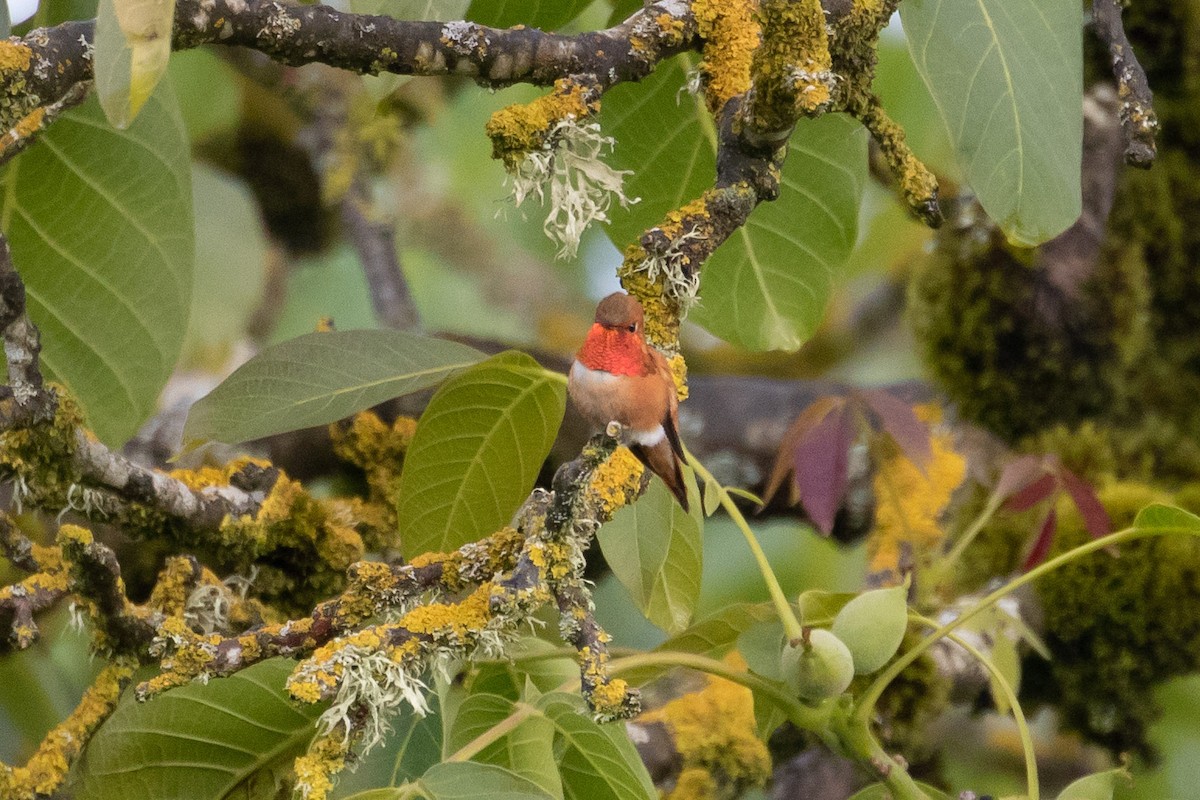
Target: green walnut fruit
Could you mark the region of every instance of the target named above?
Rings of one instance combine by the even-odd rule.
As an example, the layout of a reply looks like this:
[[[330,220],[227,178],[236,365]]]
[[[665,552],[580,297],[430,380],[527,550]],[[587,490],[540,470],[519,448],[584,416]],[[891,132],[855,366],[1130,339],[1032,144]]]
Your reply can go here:
[[[829,631],[821,629],[811,629],[806,642],[786,643],[781,656],[781,674],[788,686],[803,700],[816,702],[840,695],[848,688],[854,676],[854,664],[851,652],[841,640]]]
[[[835,617],[831,630],[846,646],[852,654],[855,672],[861,675],[873,673],[886,664],[897,653],[907,628],[907,586],[900,586],[864,592],[847,603]]]

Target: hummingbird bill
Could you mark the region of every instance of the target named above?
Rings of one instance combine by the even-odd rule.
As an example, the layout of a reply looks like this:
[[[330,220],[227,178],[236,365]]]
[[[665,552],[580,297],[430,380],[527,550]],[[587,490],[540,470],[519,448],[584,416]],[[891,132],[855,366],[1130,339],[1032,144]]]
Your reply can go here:
[[[575,358],[569,373],[568,392],[577,408],[590,423],[602,428],[615,421],[622,426],[622,441],[648,469],[663,480],[685,511],[689,509],[686,486],[681,469],[683,451],[678,432],[678,400],[673,376],[664,356],[647,342],[644,331],[644,312],[638,299],[617,291],[601,300],[596,311],[595,320]]]

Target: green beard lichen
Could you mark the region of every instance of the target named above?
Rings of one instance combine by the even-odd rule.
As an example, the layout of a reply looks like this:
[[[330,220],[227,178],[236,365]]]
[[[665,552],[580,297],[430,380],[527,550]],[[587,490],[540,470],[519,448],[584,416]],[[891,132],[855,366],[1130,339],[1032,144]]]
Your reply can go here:
[[[1025,659],[1022,699],[1032,704],[1043,701],[1058,707],[1064,725],[1115,752],[1150,752],[1145,730],[1160,713],[1153,700],[1153,687],[1166,679],[1200,670],[1200,540],[1185,536],[1159,536],[1121,545],[1118,557],[1103,550],[1077,559],[1034,582],[1033,591],[1043,616],[1042,635],[1052,655],[1049,662],[1032,653]],[[1001,511],[967,552],[963,562],[964,586],[981,584],[989,577],[1015,572],[1024,557],[1045,507],[1037,507],[1019,515]],[[1100,490],[1098,494],[1117,530],[1129,525],[1139,511],[1151,502],[1171,501],[1200,510],[1200,484],[1185,488],[1173,497],[1147,484],[1119,481]],[[1057,504],[1058,525],[1050,558],[1092,540],[1072,502],[1064,495]]]
[[[1124,261],[1103,262],[1094,276],[1080,287],[1078,297],[1069,299],[1046,279],[1046,272],[1032,262],[1032,252],[1011,249],[988,223],[967,219],[943,233],[938,248],[913,276],[909,289],[909,315],[927,365],[964,416],[1011,442],[1057,423],[1073,424],[1118,408],[1128,401],[1126,379],[1130,363],[1144,351],[1146,325],[1144,276],[1138,266]]]

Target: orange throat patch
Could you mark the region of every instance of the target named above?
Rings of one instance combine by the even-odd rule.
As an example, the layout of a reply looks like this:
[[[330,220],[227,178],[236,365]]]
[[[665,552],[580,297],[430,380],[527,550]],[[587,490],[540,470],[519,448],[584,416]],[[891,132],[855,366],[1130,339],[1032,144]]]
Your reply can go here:
[[[643,376],[648,374],[645,345],[638,335],[624,330],[611,329],[595,323],[590,330],[586,339],[576,357],[579,362],[589,369],[600,370],[616,375],[633,376]]]

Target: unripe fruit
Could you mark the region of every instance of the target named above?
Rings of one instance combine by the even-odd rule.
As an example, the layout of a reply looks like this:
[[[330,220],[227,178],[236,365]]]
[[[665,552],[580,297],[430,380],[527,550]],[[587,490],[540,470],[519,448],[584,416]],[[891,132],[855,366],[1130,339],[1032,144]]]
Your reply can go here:
[[[847,603],[835,617],[831,630],[848,648],[853,657],[855,672],[860,675],[873,673],[886,664],[897,652],[907,628],[907,586],[899,586],[865,592]]]
[[[848,688],[854,676],[853,658],[848,648],[831,632],[821,629],[813,629],[808,632],[808,640],[785,644],[781,657],[781,674],[788,686],[803,700],[816,702],[840,695]]]

